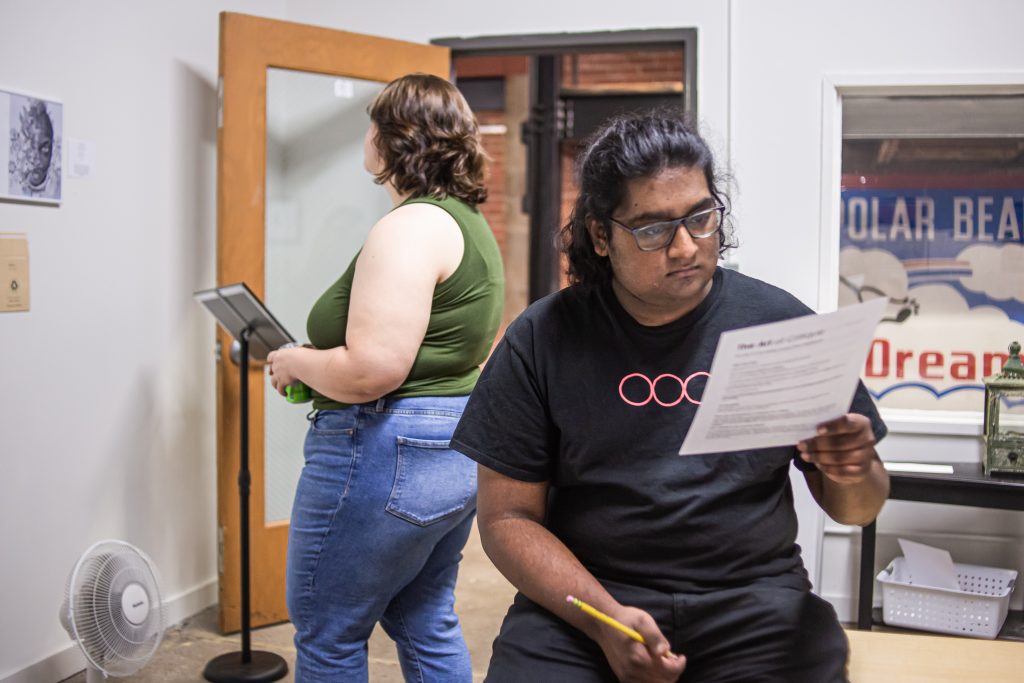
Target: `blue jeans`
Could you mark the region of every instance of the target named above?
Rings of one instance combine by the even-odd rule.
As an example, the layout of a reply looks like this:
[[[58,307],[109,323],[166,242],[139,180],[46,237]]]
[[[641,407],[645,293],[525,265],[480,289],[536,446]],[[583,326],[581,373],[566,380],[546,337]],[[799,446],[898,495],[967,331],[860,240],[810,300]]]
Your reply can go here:
[[[305,464],[298,485],[290,525],[287,564],[287,604],[296,632],[295,680],[299,683],[316,681],[353,683],[367,680],[367,640],[378,621],[395,642],[406,681],[469,683],[472,679],[469,656],[454,608],[454,590],[461,553],[469,534],[476,507],[476,463],[449,448],[449,440],[468,398],[463,396],[385,399],[340,410],[318,411],[312,419],[305,443]]]

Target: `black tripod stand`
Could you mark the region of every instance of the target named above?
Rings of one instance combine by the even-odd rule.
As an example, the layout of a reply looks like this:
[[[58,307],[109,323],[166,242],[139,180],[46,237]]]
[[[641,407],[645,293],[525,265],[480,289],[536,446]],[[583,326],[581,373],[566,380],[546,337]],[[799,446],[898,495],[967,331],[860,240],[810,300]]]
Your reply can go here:
[[[211,683],[269,683],[285,676],[288,670],[286,662],[278,654],[251,650],[249,535],[249,501],[251,482],[248,460],[249,432],[249,379],[250,341],[254,359],[265,359],[270,351],[294,340],[244,283],[238,283],[214,289],[195,292],[195,298],[206,307],[239,344],[240,393],[240,463],[238,479],[240,510],[241,608],[241,651],[218,656],[208,662],[202,674]]]
[[[241,651],[218,656],[208,662],[203,672],[204,678],[213,683],[267,683],[278,680],[287,674],[288,667],[283,658],[274,653],[263,651],[251,651],[249,542],[249,500],[251,480],[248,464],[248,386],[249,340],[252,330],[247,325],[238,336],[240,347],[240,466],[238,480],[240,507],[241,587]]]

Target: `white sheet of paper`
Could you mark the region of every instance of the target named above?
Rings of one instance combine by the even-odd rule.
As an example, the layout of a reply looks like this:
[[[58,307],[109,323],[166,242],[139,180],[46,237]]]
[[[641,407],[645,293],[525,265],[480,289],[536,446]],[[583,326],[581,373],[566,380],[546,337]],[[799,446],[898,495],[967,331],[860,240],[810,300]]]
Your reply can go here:
[[[92,176],[95,160],[95,154],[96,146],[94,142],[72,138],[67,138],[66,148],[67,152],[67,166],[66,170],[68,177],[77,178],[88,178]]]
[[[960,590],[955,567],[949,552],[945,550],[899,538],[898,542],[903,553],[913,585],[954,590]]]
[[[922,473],[941,474],[954,474],[954,466],[947,464],[913,463],[909,462],[898,462],[888,461],[883,463],[886,470],[890,472]]]
[[[806,316],[727,332],[721,335],[700,405],[679,452],[683,455],[794,445],[801,440],[815,435],[818,424],[844,415],[849,409],[874,332],[885,311],[887,299],[880,298],[861,304],[844,307],[832,313]]]

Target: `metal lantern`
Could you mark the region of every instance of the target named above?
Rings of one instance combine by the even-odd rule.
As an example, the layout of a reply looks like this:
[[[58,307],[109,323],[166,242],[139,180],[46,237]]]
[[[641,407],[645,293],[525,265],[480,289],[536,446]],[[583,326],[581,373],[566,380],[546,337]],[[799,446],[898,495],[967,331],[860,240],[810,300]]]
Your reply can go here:
[[[1024,422],[1019,414],[1009,415],[1005,412],[1010,408],[1024,406],[1024,369],[1019,356],[1021,345],[1015,341],[1009,345],[1009,356],[1000,373],[985,379],[984,436],[986,447],[984,466],[985,474],[1000,473],[1024,474]]]

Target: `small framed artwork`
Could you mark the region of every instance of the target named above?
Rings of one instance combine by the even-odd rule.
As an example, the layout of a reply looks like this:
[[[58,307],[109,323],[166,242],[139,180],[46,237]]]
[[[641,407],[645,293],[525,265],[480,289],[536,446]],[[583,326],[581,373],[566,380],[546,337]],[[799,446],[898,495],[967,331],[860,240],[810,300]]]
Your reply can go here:
[[[59,102],[0,89],[0,132],[6,133],[6,142],[0,141],[0,200],[8,200],[60,204],[62,192],[63,105]]]

